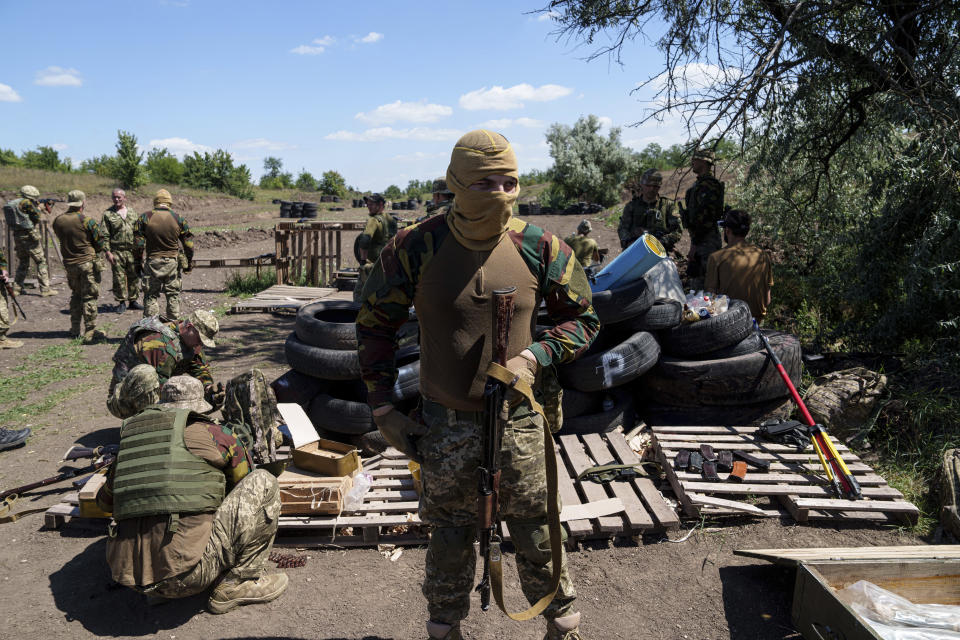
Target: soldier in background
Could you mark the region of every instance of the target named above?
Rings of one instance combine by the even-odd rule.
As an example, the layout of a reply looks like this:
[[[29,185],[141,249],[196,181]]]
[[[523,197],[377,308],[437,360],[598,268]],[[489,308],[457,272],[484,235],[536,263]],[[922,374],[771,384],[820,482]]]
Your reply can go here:
[[[71,326],[70,337],[80,337],[81,319],[84,325],[83,344],[91,344],[102,340],[107,337],[104,332],[96,329],[97,309],[101,279],[101,266],[97,256],[102,251],[112,266],[115,262],[114,257],[109,250],[98,223],[92,218],[84,214],[85,193],[79,190],[73,190],[68,193],[67,211],[57,216],[52,225],[59,242],[68,284],[71,292],[70,305]]]
[[[585,268],[600,261],[599,249],[596,240],[587,236],[592,230],[592,226],[589,220],[584,219],[579,223],[576,234],[567,237],[563,240],[570,246],[581,265]]]
[[[216,583],[206,605],[211,613],[222,614],[239,606],[273,601],[287,589],[288,577],[282,573],[266,574],[266,565],[277,530],[281,504],[277,479],[264,469],[253,470],[249,454],[232,430],[203,416],[213,408],[204,399],[202,384],[191,376],[175,376],[163,385],[156,407],[157,388],[143,387],[137,399],[138,414],[121,425],[119,452],[97,497],[99,507],[114,516],[107,544],[107,562],[115,581],[147,595],[164,598],[181,598],[200,593]]]
[[[135,212],[127,206],[125,191],[119,188],[112,191],[113,205],[104,211],[102,215],[101,225],[105,238],[107,251],[111,252],[115,258],[112,264],[113,292],[117,303],[116,308],[117,313],[124,313],[128,308],[138,310],[144,309],[137,301],[140,290],[140,281],[142,266],[141,261],[135,259],[134,223],[137,217]]]
[[[691,287],[695,289],[701,288],[706,271],[707,262],[711,253],[721,248],[721,240],[718,223],[723,217],[724,205],[724,184],[714,177],[713,172],[715,159],[712,151],[705,149],[698,149],[693,155],[691,162],[691,171],[698,176],[696,181],[686,192],[685,199],[686,205],[684,222],[691,236],[691,246],[688,254],[687,274]]]
[[[17,265],[13,287],[15,296],[22,292],[31,261],[36,264],[38,282],[41,296],[54,296],[58,291],[51,289],[47,263],[41,243],[42,237],[41,230],[42,220],[39,208],[39,189],[30,185],[24,185],[20,190],[21,198],[14,201],[19,214],[13,233]],[[50,213],[53,204],[47,203],[44,206],[46,213]]]
[[[182,272],[191,271],[194,250],[191,232],[185,218],[171,210],[172,198],[167,190],[161,189],[154,195],[154,209],[139,216],[134,224],[135,260],[139,261],[141,253],[145,252],[146,291],[144,297],[144,318],[160,314],[159,297],[162,292],[166,298],[166,317],[177,319],[180,315],[180,294],[182,288],[181,268],[178,262],[178,253],[181,245],[188,265]]]
[[[439,178],[433,181],[432,194],[432,202],[427,205],[426,212],[431,215],[438,214],[444,214],[448,212],[452,206],[454,194],[447,186],[445,178]]]
[[[358,280],[353,296],[355,301],[359,301],[362,289],[379,256],[381,251],[388,241],[396,232],[396,224],[389,215],[384,213],[385,203],[384,197],[378,192],[364,198],[368,211],[369,218],[364,230],[358,240],[358,245],[361,262],[358,276]]]
[[[770,259],[763,250],[746,242],[746,238],[751,226],[751,217],[748,212],[737,209],[731,209],[726,212],[721,224],[726,247],[711,254],[708,260],[705,278],[704,290],[719,294],[725,294],[734,299],[739,299],[747,302],[756,321],[762,323],[771,300],[771,289],[774,283]]]
[[[0,246],[0,349],[13,349],[23,347],[23,342],[8,338],[7,334],[11,325],[8,304],[8,294],[6,288],[9,278],[7,270],[8,264],[3,250]],[[2,436],[0,436],[0,445],[2,445]]]
[[[672,250],[682,233],[682,226],[676,202],[658,195],[663,180],[662,175],[654,169],[647,169],[640,178],[640,191],[625,207],[618,226],[618,235],[620,239],[621,249],[625,249],[644,233],[649,233],[657,238],[668,252]]]

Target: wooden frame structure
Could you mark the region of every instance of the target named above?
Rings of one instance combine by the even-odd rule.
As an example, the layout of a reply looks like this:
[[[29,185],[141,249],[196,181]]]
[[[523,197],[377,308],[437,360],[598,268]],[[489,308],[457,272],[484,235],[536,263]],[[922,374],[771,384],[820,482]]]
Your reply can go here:
[[[332,280],[334,272],[341,268],[342,245],[341,232],[345,230],[354,231],[362,231],[366,222],[279,222],[275,228],[275,260],[278,285],[289,284],[297,284],[302,275],[305,279],[305,284],[316,287],[327,284]]]
[[[6,224],[2,217],[0,217],[0,238],[3,238],[3,243],[4,254],[8,263],[8,271],[12,280],[16,271],[18,259],[15,250],[13,234],[13,228]],[[41,234],[41,247],[43,248],[44,258],[48,265],[50,264],[50,247],[52,243],[55,246],[58,260],[62,266],[62,259],[59,253],[59,247],[55,244],[56,240],[51,228],[48,220],[42,219],[40,228]]]

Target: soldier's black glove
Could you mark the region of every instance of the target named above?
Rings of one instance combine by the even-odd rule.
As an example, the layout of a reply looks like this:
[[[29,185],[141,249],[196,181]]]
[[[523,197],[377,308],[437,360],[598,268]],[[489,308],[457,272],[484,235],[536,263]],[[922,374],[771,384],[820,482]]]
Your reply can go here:
[[[426,434],[428,430],[426,426],[411,419],[395,408],[382,415],[374,415],[374,420],[380,432],[388,443],[405,454],[412,460],[419,463],[422,459],[416,447],[416,438]]]
[[[218,383],[216,387],[212,384],[205,386],[205,400],[212,405],[214,411],[221,408],[225,399],[225,393],[223,383]]]

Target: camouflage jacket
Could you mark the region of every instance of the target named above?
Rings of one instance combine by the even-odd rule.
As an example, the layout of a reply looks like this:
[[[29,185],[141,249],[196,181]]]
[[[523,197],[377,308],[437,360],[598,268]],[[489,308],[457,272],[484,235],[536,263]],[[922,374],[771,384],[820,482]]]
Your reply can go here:
[[[580,264],[584,267],[590,266],[594,262],[593,255],[598,249],[598,245],[595,239],[575,234],[564,239],[564,242],[571,248]]]
[[[640,197],[634,197],[625,207],[618,226],[618,235],[620,239],[621,248],[625,249],[645,232],[649,233],[657,238],[669,252],[680,238],[682,231],[682,225],[676,202],[660,196],[654,204],[648,203]]]
[[[376,262],[382,250],[391,236],[390,231],[391,227],[388,213],[382,212],[383,213],[369,216],[365,228],[360,237],[359,243],[359,247],[367,251],[367,262]]]
[[[18,208],[23,215],[34,227],[30,229],[14,229],[14,233],[24,234],[28,234],[39,227],[42,221],[40,209],[34,202],[27,198],[21,198],[18,204]]]
[[[113,376],[115,382],[121,381],[133,367],[143,363],[155,367],[161,386],[172,376],[185,374],[197,378],[206,386],[213,384],[212,374],[202,351],[192,356],[188,361],[185,357],[176,322],[163,322],[159,316],[152,316],[143,319],[132,326],[113,356],[114,363]]]
[[[124,219],[117,213],[115,207],[111,207],[103,212],[101,224],[107,242],[106,251],[133,251],[135,247],[134,225],[138,215],[131,208],[127,206],[127,215]]]
[[[397,329],[409,320],[409,310],[414,298],[418,282],[444,241],[454,242],[445,216],[434,216],[423,222],[403,229],[384,248],[366,286],[372,295],[363,302],[356,321],[361,375],[368,389],[368,402],[372,407],[389,403],[397,372],[395,357]],[[513,217],[507,225],[507,235],[538,282],[540,298],[546,302],[546,309],[555,326],[538,334],[537,341],[528,347],[543,367],[570,361],[589,347],[599,330],[599,321],[591,303],[591,291],[583,270],[569,246],[549,232]]]
[[[153,210],[139,215],[135,218],[133,223],[134,243],[134,250],[135,258],[138,259],[142,256],[147,244],[144,229],[153,214]],[[181,215],[169,210],[179,225],[179,241],[182,246],[182,250],[188,262],[192,262],[194,253],[193,235],[185,218]]]
[[[715,234],[719,239],[719,231],[716,223],[722,219],[724,207],[724,184],[711,175],[705,174],[697,177],[696,181],[686,192],[685,199],[686,207],[684,223],[690,232],[692,243],[697,244],[701,243],[709,237]]]

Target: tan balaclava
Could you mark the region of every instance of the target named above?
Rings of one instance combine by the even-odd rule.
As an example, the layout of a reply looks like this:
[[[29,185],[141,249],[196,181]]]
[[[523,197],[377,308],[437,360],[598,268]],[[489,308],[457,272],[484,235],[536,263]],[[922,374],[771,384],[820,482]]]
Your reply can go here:
[[[470,190],[469,185],[493,175],[503,175],[519,179],[517,160],[510,144],[505,137],[497,133],[481,129],[466,133],[454,146],[446,176],[447,185],[455,195],[454,206],[447,219],[451,231],[460,244],[469,249],[477,251],[489,250],[497,245],[505,230],[519,193],[519,187],[512,193],[478,191]]]
[[[172,198],[170,193],[165,189],[161,189],[156,192],[153,202],[155,207],[164,207],[169,208],[170,205],[172,205]]]

